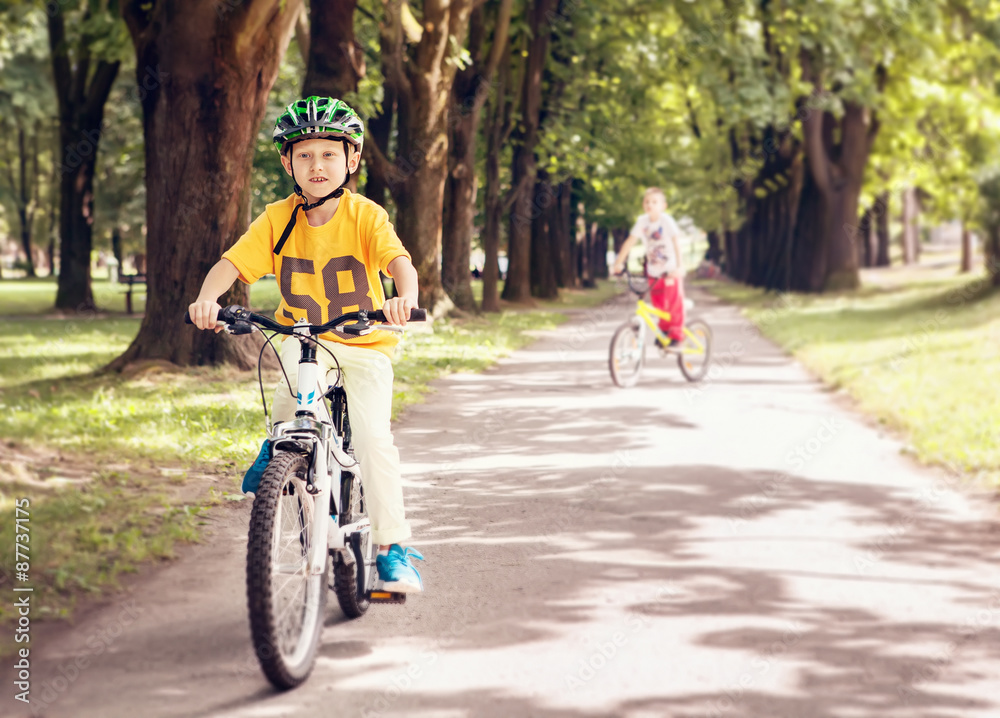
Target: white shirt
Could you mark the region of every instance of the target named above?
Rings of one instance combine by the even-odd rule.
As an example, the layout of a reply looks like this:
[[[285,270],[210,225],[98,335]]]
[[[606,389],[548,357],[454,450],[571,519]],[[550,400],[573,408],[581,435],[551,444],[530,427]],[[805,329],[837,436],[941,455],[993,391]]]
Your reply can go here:
[[[679,227],[672,217],[666,213],[662,213],[657,220],[651,220],[646,213],[640,215],[629,233],[638,237],[643,243],[646,253],[646,267],[647,275],[651,277],[659,277],[678,268],[680,258],[676,256],[674,237],[679,239],[680,233]]]

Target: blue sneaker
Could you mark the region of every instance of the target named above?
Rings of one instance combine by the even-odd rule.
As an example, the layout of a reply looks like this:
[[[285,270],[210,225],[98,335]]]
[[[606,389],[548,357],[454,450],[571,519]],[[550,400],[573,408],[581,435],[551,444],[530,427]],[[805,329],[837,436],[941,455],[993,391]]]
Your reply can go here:
[[[257,457],[244,476],[241,488],[244,494],[251,493],[256,494],[261,480],[272,457],[271,441],[265,439]]]
[[[396,543],[390,547],[387,555],[378,555],[376,561],[379,579],[383,582],[382,590],[399,593],[418,593],[423,591],[422,580],[418,572],[410,563],[410,556],[423,561],[423,556],[416,550],[408,547],[404,549]]]

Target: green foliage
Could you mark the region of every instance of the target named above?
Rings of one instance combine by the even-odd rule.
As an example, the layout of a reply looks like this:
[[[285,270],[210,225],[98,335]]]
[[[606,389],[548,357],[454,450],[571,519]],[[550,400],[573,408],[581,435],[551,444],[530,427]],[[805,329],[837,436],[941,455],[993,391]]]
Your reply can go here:
[[[764,133],[777,129],[801,136],[799,103],[806,102],[805,111],[827,111],[839,116],[846,101],[868,106],[881,122],[862,205],[870,204],[881,191],[918,184],[935,197],[934,210],[940,218],[975,215],[981,167],[995,165],[997,42],[999,33],[996,2],[910,2],[906,0],[746,2],[722,0],[652,4],[621,0],[598,8],[574,3],[569,21],[558,24],[549,84],[562,90],[558,104],[547,108],[541,152],[549,174],[584,178],[587,208],[607,226],[626,226],[637,211],[643,185],[662,185],[675,213],[688,214],[704,229],[733,228],[740,223],[736,189],[754,178],[770,151]],[[804,74],[805,63],[822,78],[819,95]]]
[[[50,216],[58,189],[55,173],[49,169],[57,165],[56,136],[54,119],[54,93],[43,12],[16,12],[12,9],[0,14],[0,22],[11,22],[0,34],[0,209],[7,219],[8,231],[19,236],[22,228],[18,212],[19,208],[33,217],[28,230],[35,240],[48,240],[48,230],[53,224]],[[20,170],[22,161],[27,165],[26,187],[21,187]],[[23,153],[19,140],[23,137]]]

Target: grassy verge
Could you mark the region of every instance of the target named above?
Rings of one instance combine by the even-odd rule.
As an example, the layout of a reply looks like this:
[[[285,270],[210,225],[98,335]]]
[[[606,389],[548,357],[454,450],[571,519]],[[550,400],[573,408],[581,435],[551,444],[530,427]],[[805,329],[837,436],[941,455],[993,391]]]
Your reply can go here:
[[[31,582],[35,589],[36,616],[69,617],[77,597],[116,586],[120,576],[150,559],[170,557],[177,541],[196,541],[205,508],[237,495],[242,469],[254,459],[264,430],[257,376],[225,369],[153,370],[133,376],[92,376],[92,372],[123,352],[138,329],[140,319],[100,314],[68,319],[44,315],[16,297],[29,296],[50,308],[54,289],[46,280],[0,283],[0,307],[17,318],[0,321],[0,522],[0,588],[15,577],[13,500],[24,496],[31,502]],[[566,319],[565,310],[598,304],[617,293],[613,283],[604,281],[596,290],[564,292],[558,301],[530,308],[435,323],[429,330],[407,333],[396,361],[395,414],[424,397],[430,381],[448,372],[481,370],[531,340],[535,331],[553,328]],[[277,303],[273,281],[255,285],[251,304],[262,309]],[[0,607],[0,626],[12,620],[8,607]],[[265,392],[269,402],[275,379],[265,376]]]
[[[57,280],[54,276],[35,279],[17,279],[0,281],[0,316],[9,316],[22,315],[27,316],[49,314],[54,306],[57,287]],[[99,309],[107,312],[124,313],[126,289],[124,285],[110,283],[107,279],[95,278],[91,281],[95,302]],[[146,298],[146,287],[138,284],[133,290],[133,310],[140,314],[144,311]],[[78,315],[79,320],[89,318],[94,313],[87,313]]]
[[[1000,484],[1000,412],[1000,292],[990,292],[984,278],[954,276],[954,269],[899,269],[865,271],[866,286],[858,292],[828,296],[785,295],[780,297],[740,285],[716,283],[708,288],[718,296],[741,306],[745,315],[829,384],[845,389],[865,411],[904,436],[916,458],[925,463],[950,466],[994,487]]]

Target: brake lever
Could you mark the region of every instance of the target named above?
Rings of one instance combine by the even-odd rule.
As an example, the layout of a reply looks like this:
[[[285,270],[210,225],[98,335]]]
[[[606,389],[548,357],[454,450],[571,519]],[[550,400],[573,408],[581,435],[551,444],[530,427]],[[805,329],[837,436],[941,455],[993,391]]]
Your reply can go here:
[[[359,321],[351,324],[344,324],[341,328],[344,333],[356,336],[363,336],[372,332],[375,328],[368,322]]]
[[[234,322],[232,325],[222,321],[218,321],[216,326],[222,326],[226,332],[231,335],[241,335],[250,334],[256,331],[256,326],[250,322],[240,321]]]

